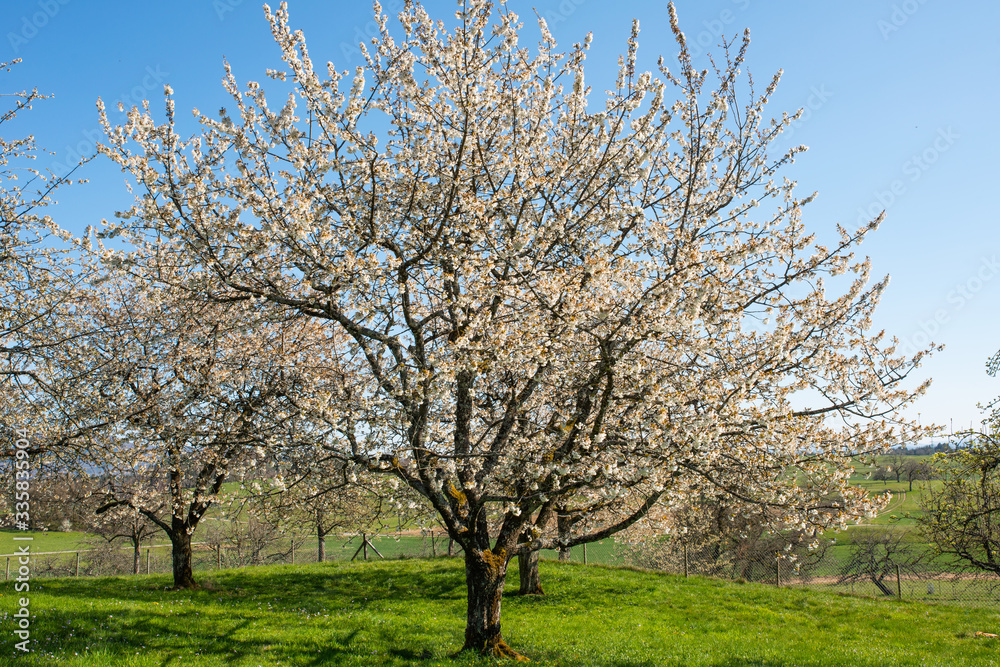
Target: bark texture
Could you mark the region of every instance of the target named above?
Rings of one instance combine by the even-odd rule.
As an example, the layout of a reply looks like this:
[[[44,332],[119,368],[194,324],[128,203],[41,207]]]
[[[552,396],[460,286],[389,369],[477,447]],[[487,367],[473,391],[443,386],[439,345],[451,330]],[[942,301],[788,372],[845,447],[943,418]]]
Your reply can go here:
[[[175,589],[186,589],[195,588],[197,585],[193,577],[191,535],[185,530],[169,533],[172,544],[172,563]]]
[[[543,595],[544,593],[540,582],[539,565],[539,552],[537,550],[524,553],[518,554],[519,578],[519,595]]]
[[[467,547],[465,551],[465,565],[468,596],[467,601],[467,623],[464,643],[462,651],[474,651],[480,654],[498,658],[507,658],[525,662],[526,658],[512,649],[504,642],[501,632],[501,605],[508,564],[507,555],[502,551],[496,554],[488,549],[484,550]]]

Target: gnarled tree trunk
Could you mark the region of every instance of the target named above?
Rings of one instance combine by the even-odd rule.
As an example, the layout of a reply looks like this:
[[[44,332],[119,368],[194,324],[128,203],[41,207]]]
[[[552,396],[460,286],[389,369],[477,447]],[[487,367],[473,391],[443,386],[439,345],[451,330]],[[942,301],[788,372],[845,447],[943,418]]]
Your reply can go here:
[[[527,660],[504,643],[501,632],[501,605],[508,564],[507,555],[501,550],[497,555],[488,549],[482,550],[470,546],[465,547],[465,566],[468,596],[467,601],[467,623],[463,651],[469,650],[485,655],[522,660]]]
[[[195,588],[197,585],[193,577],[191,536],[185,528],[177,531],[170,531],[169,535],[172,545],[172,563],[175,589],[184,589]]]

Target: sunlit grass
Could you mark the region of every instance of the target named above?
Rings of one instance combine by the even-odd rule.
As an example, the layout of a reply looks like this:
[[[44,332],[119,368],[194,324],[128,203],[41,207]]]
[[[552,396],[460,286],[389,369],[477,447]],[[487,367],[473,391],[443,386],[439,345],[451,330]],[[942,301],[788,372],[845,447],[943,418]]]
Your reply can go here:
[[[17,664],[104,665],[475,665],[491,663],[466,656],[457,661],[449,657],[462,644],[465,604],[463,564],[458,558],[255,568],[202,573],[200,590],[174,592],[166,576],[41,580],[32,584],[31,599],[33,652]],[[1000,642],[975,635],[976,631],[998,632],[1000,613],[895,601],[875,601],[825,593],[572,564],[541,563],[545,597],[515,597],[516,573],[512,572],[504,605],[504,634],[510,644],[542,665],[656,666],[665,665],[1000,665]],[[4,622],[10,625],[15,593],[8,586],[1,597]],[[3,650],[12,656],[12,641]]]

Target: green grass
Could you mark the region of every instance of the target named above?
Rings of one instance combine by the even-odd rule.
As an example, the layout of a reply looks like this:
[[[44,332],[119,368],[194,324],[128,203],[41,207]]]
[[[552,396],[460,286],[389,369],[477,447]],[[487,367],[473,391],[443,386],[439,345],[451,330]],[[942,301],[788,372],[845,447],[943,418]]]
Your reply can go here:
[[[31,585],[33,653],[19,658],[17,664],[89,666],[286,665],[386,666],[485,665],[494,663],[468,656],[453,660],[449,657],[462,642],[465,607],[464,567],[458,558],[257,568],[201,574],[202,590],[173,592],[167,576],[39,580]],[[825,593],[572,564],[542,562],[541,573],[547,595],[540,598],[504,598],[504,634],[509,643],[540,665],[630,667],[648,666],[921,665],[1000,665],[1000,641],[976,636],[976,631],[998,632],[1000,612],[892,601],[875,601]],[[15,595],[7,586],[0,597],[0,611],[9,630]],[[508,580],[508,595],[516,589],[515,572]],[[0,657],[13,654],[10,638]]]
[[[45,552],[72,551],[90,548],[84,543],[89,539],[95,539],[96,536],[83,532],[74,531],[70,532],[52,531],[33,531],[29,532],[14,530],[0,530],[0,554],[9,554],[16,553],[19,547],[28,543],[32,552]],[[14,536],[21,537],[32,537],[31,543],[13,540]]]

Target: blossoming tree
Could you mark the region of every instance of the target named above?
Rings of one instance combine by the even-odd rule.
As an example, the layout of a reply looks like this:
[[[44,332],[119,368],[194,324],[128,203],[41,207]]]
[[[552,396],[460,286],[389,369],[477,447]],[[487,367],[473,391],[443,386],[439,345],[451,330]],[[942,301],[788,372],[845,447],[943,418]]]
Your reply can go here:
[[[4,106],[0,111],[0,221],[0,400],[8,414],[0,418],[0,450],[6,456],[13,456],[14,429],[31,425],[29,452],[35,457],[46,439],[44,419],[29,419],[29,413],[42,410],[34,404],[50,389],[38,372],[50,357],[59,353],[60,346],[71,341],[79,332],[71,316],[78,305],[79,285],[92,268],[67,251],[72,247],[64,242],[68,236],[44,213],[58,187],[70,181],[69,175],[56,177],[37,168],[36,162],[41,152],[32,135],[15,137],[8,130],[18,116],[46,98],[35,89],[16,92],[3,89]],[[0,73],[7,74],[20,60],[0,63]]]
[[[95,289],[90,316],[94,333],[88,336],[75,356],[79,363],[60,368],[67,375],[78,367],[86,369],[90,381],[65,397],[64,421],[94,423],[66,441],[66,460],[83,461],[97,484],[91,493],[99,515],[115,511],[142,515],[171,538],[174,588],[194,587],[191,538],[208,510],[226,493],[226,482],[251,482],[261,475],[261,464],[275,449],[296,445],[300,431],[294,392],[307,381],[308,363],[294,363],[313,341],[309,321],[283,321],[261,316],[249,303],[220,304],[201,303],[165,286],[154,288],[114,275]],[[81,415],[79,405],[88,406],[88,416]]]
[[[654,74],[638,71],[636,24],[614,86],[596,105],[583,72],[591,37],[560,55],[543,19],[537,50],[519,45],[520,19],[504,4],[465,0],[450,32],[412,1],[399,13],[402,37],[394,37],[376,2],[380,32],[354,75],[312,62],[302,33],[291,30],[286,6],[266,13],[286,67],[267,73],[285,100],[275,107],[257,81],[240,86],[228,63],[224,82],[234,107],[216,117],[195,112],[202,129],[188,140],[180,137],[169,87],[163,124],[146,108],[132,110],[124,126],[105,125],[108,140],[100,149],[133,177],[139,198],[105,233],[123,235],[165,262],[188,267],[193,285],[217,301],[257,300],[325,322],[350,342],[338,358],[351,383],[310,408],[333,426],[325,448],[359,467],[393,476],[428,500],[464,553],[468,598],[464,649],[518,658],[501,636],[502,592],[510,558],[540,548],[564,548],[609,536],[642,521],[653,507],[713,495],[786,526],[821,529],[876,510],[876,502],[848,484],[852,454],[886,449],[916,427],[885,419],[920,392],[900,386],[921,358],[901,358],[884,334],[870,331],[870,317],[888,280],[869,284],[869,264],[851,253],[879,220],[824,247],[806,232],[793,183],[778,174],[802,147],[772,156],[767,148],[793,118],[767,119],[763,112],[778,77],[758,93],[751,78],[740,75],[749,38],[728,46],[714,73],[694,69],[672,6],[671,19],[680,54],[676,68],[661,60]]]

